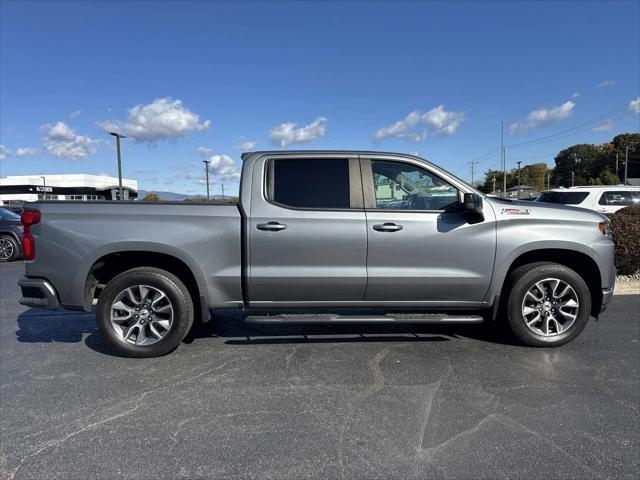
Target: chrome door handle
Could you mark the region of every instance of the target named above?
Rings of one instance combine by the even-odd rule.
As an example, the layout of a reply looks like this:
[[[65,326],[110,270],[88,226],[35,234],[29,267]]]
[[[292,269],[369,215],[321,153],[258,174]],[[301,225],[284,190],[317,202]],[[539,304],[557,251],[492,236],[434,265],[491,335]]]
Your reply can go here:
[[[394,223],[386,223],[382,224],[374,225],[373,228],[374,230],[384,232],[394,232],[399,231],[403,229],[403,225],[398,225]]]
[[[267,223],[257,224],[256,228],[259,230],[270,231],[278,231],[283,230],[287,228],[287,225],[279,223],[280,222],[269,222]]]

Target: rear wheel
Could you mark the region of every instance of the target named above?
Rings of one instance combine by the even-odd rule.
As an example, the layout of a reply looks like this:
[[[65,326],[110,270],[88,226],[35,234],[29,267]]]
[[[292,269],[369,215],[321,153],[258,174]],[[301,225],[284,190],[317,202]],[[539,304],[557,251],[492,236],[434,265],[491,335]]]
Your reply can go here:
[[[10,235],[0,235],[0,263],[8,262],[16,258],[19,254],[19,247],[17,241]]]
[[[164,270],[148,267],[140,267],[126,271],[115,277],[106,285],[99,298],[96,311],[97,324],[106,341],[113,350],[122,355],[132,357],[154,357],[163,355],[175,349],[189,331],[193,322],[194,312],[192,300],[186,287],[176,276]]]
[[[508,322],[515,335],[527,345],[541,347],[551,347],[563,345],[575,339],[586,326],[591,312],[591,297],[588,287],[582,277],[566,266],[554,263],[536,263],[516,268],[509,278],[512,284],[508,298],[507,311]]]

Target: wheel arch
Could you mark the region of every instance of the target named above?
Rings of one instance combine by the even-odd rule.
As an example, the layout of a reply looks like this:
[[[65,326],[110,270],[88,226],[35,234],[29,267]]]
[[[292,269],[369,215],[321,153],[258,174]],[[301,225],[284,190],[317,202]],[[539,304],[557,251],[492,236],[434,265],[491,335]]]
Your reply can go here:
[[[600,271],[596,262],[587,254],[579,251],[559,248],[545,248],[527,251],[516,257],[510,265],[503,278],[500,290],[500,297],[506,300],[508,293],[508,279],[512,272],[517,268],[524,265],[537,262],[550,262],[560,264],[570,268],[575,271],[583,278],[589,289],[591,296],[591,315],[596,317],[600,313],[600,309],[602,304],[602,288]]]
[[[107,253],[96,259],[91,265],[84,278],[83,301],[83,306],[86,311],[90,309],[94,299],[101,291],[101,287],[122,272],[138,267],[153,267],[165,270],[177,276],[186,286],[192,298],[195,311],[194,318],[206,321],[210,318],[206,300],[200,288],[202,280],[200,272],[191,267],[182,259],[169,253],[145,250],[119,250]]]

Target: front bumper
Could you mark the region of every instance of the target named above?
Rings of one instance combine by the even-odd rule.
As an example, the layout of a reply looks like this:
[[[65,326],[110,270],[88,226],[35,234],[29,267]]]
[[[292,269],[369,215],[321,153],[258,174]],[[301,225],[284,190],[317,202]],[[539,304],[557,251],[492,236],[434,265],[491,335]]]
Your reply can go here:
[[[60,306],[57,294],[53,286],[47,280],[35,278],[24,277],[18,280],[18,284],[21,288],[22,292],[22,296],[19,303],[26,306],[37,308],[44,308],[54,310]]]
[[[602,300],[600,312],[604,312],[607,308],[611,301],[614,293],[616,277],[616,270],[614,266],[612,279],[613,281],[611,287],[607,289],[602,289]]]

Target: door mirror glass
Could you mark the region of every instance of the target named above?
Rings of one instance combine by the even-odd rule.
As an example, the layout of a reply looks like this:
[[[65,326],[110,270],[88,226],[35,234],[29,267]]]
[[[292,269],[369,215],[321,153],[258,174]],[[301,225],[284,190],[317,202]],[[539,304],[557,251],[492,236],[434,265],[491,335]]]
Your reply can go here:
[[[465,213],[467,217],[468,223],[478,223],[484,220],[484,217],[482,209],[483,205],[482,203],[482,199],[479,195],[472,193],[465,193],[462,205],[462,209]]]

